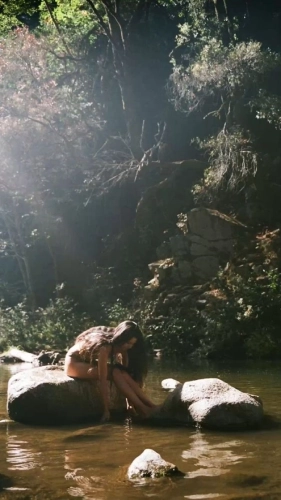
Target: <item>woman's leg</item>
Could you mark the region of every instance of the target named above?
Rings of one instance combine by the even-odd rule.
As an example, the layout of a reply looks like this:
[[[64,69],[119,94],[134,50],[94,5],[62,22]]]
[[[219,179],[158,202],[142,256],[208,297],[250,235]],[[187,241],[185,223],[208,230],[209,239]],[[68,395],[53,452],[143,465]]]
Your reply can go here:
[[[152,408],[147,406],[140,398],[129,384],[124,376],[124,372],[114,368],[113,373],[113,380],[116,386],[123,394],[129,401],[138,412],[141,416],[148,417],[152,414]]]
[[[139,385],[128,373],[124,371],[123,375],[129,386],[132,388],[135,393],[144,404],[149,407],[152,408],[156,407],[156,406],[145,394]]]
[[[142,398],[146,400],[144,394],[138,385],[132,380],[130,376],[126,377],[123,375],[127,372],[123,372],[117,369],[113,369],[112,376],[114,382],[116,386],[143,417],[149,417],[152,412],[151,402],[147,399],[151,405],[146,404],[142,399]],[[97,380],[99,379],[98,368],[90,365],[90,364],[74,360],[71,356],[66,356],[65,363],[65,374],[73,378]],[[137,387],[138,395],[128,382],[129,377]],[[139,397],[140,394],[143,398]]]

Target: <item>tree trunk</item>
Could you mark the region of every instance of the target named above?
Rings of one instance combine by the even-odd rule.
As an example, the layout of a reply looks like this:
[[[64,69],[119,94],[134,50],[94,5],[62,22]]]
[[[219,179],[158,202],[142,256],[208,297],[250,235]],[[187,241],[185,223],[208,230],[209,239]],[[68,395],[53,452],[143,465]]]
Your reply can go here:
[[[26,249],[26,244],[23,235],[16,204],[14,198],[12,199],[14,220],[17,240],[18,241],[19,255],[21,256],[24,267],[25,280],[27,291],[27,298],[31,309],[33,312],[36,308],[36,300],[33,282],[29,260]]]

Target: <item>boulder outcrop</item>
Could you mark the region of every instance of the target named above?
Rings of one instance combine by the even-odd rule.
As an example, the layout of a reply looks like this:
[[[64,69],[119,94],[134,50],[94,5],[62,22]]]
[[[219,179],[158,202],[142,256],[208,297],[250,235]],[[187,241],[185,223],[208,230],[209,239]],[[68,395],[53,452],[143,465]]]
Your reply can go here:
[[[77,423],[97,419],[101,417],[103,409],[102,400],[98,382],[93,381],[73,379],[65,375],[63,367],[53,366],[43,366],[19,372],[12,376],[8,384],[7,410],[10,418],[19,422],[27,424],[35,424],[52,425]],[[126,407],[125,400],[117,391],[114,385],[108,382],[108,389],[110,392],[110,406],[111,410],[123,411]]]
[[[152,263],[148,266],[155,276],[149,283],[148,288],[156,288],[160,285],[173,284],[187,284],[192,285],[205,283],[211,279],[217,274],[219,267],[225,265],[234,252],[237,234],[245,230],[245,226],[235,219],[230,217],[215,210],[204,208],[196,208],[187,213],[186,215],[182,214],[183,220],[177,224],[181,231],[181,233],[172,236],[157,249],[158,261]]]

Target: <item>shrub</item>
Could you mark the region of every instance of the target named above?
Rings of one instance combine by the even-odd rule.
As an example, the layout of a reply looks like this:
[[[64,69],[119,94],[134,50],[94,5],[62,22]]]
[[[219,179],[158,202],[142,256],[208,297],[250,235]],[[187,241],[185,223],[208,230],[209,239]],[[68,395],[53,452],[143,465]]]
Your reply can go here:
[[[51,300],[46,308],[38,308],[33,314],[28,310],[26,302],[19,303],[13,308],[7,307],[2,303],[0,310],[0,350],[4,350],[12,346],[15,346],[31,352],[36,352],[42,349],[54,349],[63,350],[69,347],[76,335],[94,323],[83,313],[78,312],[74,303],[71,299],[65,297]]]
[[[225,298],[220,307],[211,309],[205,313],[206,326],[205,335],[201,337],[201,349],[209,356],[218,357],[222,355],[230,357],[275,357],[281,355],[281,339],[279,326],[281,318],[280,306],[281,294],[281,276],[278,269],[258,271],[253,269],[249,277],[240,276],[236,273],[220,273],[216,281],[216,287],[223,291]]]

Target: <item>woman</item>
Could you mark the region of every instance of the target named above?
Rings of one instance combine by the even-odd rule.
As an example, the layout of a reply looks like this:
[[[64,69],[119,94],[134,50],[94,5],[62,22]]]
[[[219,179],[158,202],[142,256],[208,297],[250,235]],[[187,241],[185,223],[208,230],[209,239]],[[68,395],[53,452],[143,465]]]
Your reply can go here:
[[[155,406],[144,393],[142,390],[143,381],[147,373],[147,363],[144,339],[141,331],[136,323],[132,321],[124,321],[115,328],[99,327],[94,327],[82,333],[78,336],[74,345],[67,353],[65,361],[65,371],[67,375],[74,378],[100,380],[101,391],[104,409],[102,420],[104,422],[108,421],[110,417],[108,391],[108,380],[113,380],[116,386],[127,399],[130,405],[143,417],[149,417],[153,411]]]

